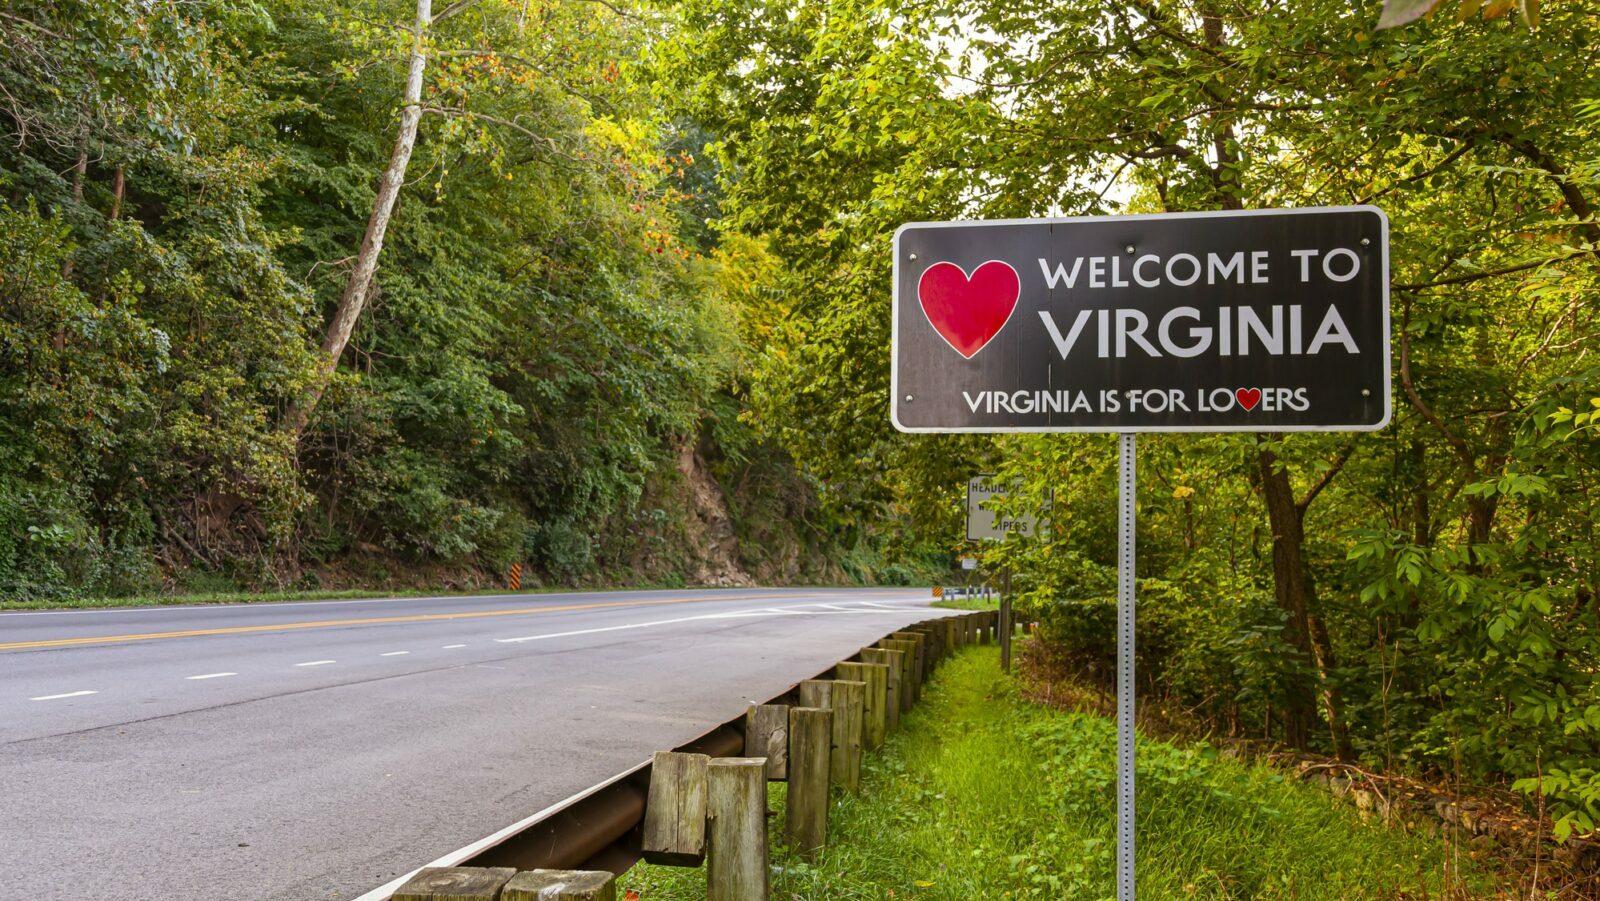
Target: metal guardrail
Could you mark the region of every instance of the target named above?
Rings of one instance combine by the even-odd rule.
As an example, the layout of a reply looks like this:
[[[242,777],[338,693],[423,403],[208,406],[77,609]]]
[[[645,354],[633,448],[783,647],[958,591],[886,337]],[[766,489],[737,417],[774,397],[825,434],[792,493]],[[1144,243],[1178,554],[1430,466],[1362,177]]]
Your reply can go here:
[[[458,865],[476,867],[513,867],[520,870],[541,869],[604,870],[621,874],[641,859],[645,804],[649,791],[651,765],[648,760],[542,813],[538,818],[497,836]],[[705,754],[712,757],[740,756],[743,752],[745,716],[741,715],[672,750]],[[798,683],[764,703],[793,705],[798,703]],[[812,678],[831,679],[836,667],[830,666]],[[929,620],[892,631],[914,628],[933,620]]]

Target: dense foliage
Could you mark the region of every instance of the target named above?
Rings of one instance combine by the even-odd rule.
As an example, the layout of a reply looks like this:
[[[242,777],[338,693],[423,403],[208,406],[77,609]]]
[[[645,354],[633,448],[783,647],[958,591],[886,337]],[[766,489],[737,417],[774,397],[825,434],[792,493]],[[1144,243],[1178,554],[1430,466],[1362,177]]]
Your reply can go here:
[[[1384,206],[1392,222],[1396,420],[1380,434],[1147,438],[1141,441],[1141,668],[1144,684],[1226,729],[1334,754],[1516,783],[1550,799],[1563,831],[1600,821],[1600,548],[1595,531],[1600,373],[1593,359],[1596,278],[1600,17],[1588,3],[1547,3],[1539,16],[1504,16],[1512,2],[1469,3],[1398,29],[1377,30],[1380,3],[1159,0],[932,3],[688,0],[683,39],[657,54],[694,116],[720,136],[731,224],[769,239],[795,306],[754,382],[759,412],[802,462],[855,499],[888,497],[952,540],[965,477],[986,470],[1023,479],[1015,504],[1038,507],[1054,491],[1054,530],[1047,541],[986,550],[990,569],[1009,568],[1028,605],[1093,673],[1111,671],[1115,445],[1106,437],[913,438],[892,433],[887,420],[888,290],[891,234],[902,221],[1368,203]]]
[[[1565,828],[1592,829],[1600,815],[1600,552],[1596,531],[1600,368],[1587,355],[1594,342],[1600,172],[1600,16],[1586,3],[1460,3],[1390,2],[1410,24],[1379,31],[1380,2],[1218,0],[882,4],[876,0],[688,0],[650,5],[591,0],[354,0],[16,0],[0,14],[0,596],[25,598],[132,592],[203,584],[482,580],[521,560],[544,580],[911,578],[930,541],[954,551],[960,486],[978,470],[1021,477],[1018,506],[1055,501],[1048,540],[986,549],[989,569],[1008,568],[1027,603],[1092,673],[1109,671],[1114,446],[1104,437],[913,438],[893,433],[886,418],[889,240],[908,220],[1379,203],[1392,219],[1396,421],[1375,435],[1157,437],[1141,441],[1142,671],[1145,685],[1225,729],[1348,757],[1507,781],[1549,797]],[[351,291],[375,260],[371,290]]]
[[[413,3],[195,0],[20,0],[0,14],[0,596],[25,599],[217,587],[498,581],[513,561],[529,565],[529,580],[838,579],[847,550],[860,578],[884,577],[877,536],[840,525],[782,449],[741,420],[753,357],[786,308],[766,286],[774,264],[762,241],[712,232],[718,198],[703,131],[659,106],[631,61],[661,22],[622,4],[469,0],[434,9],[419,42]],[[411,50],[423,56],[419,123],[367,304],[329,379],[320,346],[351,274],[394,145]],[[707,515],[744,542],[720,550]]]

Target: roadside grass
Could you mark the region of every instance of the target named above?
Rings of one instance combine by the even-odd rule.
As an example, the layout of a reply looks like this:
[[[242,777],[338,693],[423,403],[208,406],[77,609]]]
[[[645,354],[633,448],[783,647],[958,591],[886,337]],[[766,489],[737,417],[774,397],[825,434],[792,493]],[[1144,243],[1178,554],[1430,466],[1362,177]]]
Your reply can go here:
[[[1114,896],[1114,722],[1098,716],[1051,710],[1020,700],[1010,679],[999,673],[996,649],[979,646],[946,663],[884,749],[867,757],[861,794],[837,796],[830,812],[830,845],[813,865],[780,848],[784,786],[772,783],[773,898],[788,901],[839,901],[843,899],[976,899],[1041,898],[1098,901]],[[1219,757],[1208,747],[1139,741],[1139,895],[1148,899],[1281,899],[1308,901],[1472,897],[1491,884],[1484,874],[1457,871],[1442,841],[1360,821],[1351,807],[1269,768]],[[698,901],[705,897],[704,870],[640,865],[621,881],[643,901]]]
[[[958,598],[949,598],[931,602],[931,606],[937,608],[975,611],[998,610],[1000,605],[998,597],[986,600],[981,596],[964,597]]]

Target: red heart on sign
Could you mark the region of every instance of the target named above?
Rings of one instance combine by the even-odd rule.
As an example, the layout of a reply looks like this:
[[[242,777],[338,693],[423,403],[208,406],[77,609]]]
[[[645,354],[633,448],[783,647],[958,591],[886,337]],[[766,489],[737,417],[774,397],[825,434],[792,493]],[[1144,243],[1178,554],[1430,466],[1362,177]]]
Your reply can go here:
[[[920,304],[931,325],[949,345],[969,360],[988,343],[1006,324],[1017,306],[1020,290],[1020,280],[1016,271],[1006,262],[992,260],[979,265],[969,277],[961,267],[949,262],[939,262],[926,269],[919,280],[918,291]]]
[[[1262,394],[1261,390],[1256,388],[1245,389],[1241,388],[1235,390],[1235,397],[1240,406],[1244,408],[1247,412],[1252,411],[1260,402]]]

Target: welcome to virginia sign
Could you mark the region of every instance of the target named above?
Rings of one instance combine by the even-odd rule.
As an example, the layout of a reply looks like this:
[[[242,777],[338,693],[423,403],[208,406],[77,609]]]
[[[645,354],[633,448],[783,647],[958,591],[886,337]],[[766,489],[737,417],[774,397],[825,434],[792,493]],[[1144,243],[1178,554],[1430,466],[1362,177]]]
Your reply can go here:
[[[1198,431],[1377,430],[1390,420],[1388,219],[1374,206],[1165,215],[907,224],[895,236],[893,329],[892,420],[907,432]]]

